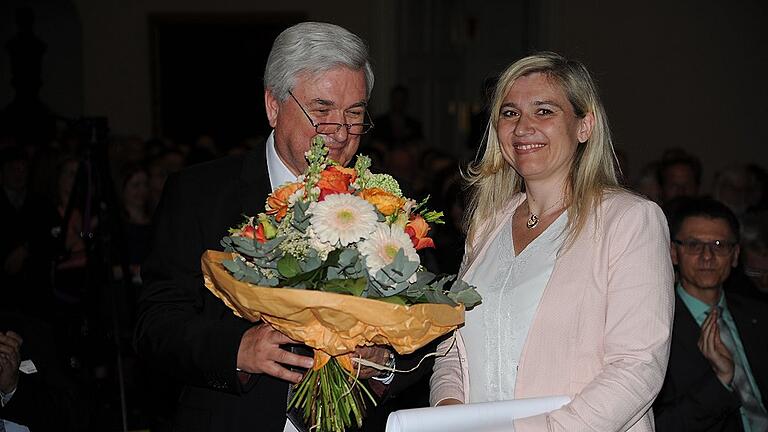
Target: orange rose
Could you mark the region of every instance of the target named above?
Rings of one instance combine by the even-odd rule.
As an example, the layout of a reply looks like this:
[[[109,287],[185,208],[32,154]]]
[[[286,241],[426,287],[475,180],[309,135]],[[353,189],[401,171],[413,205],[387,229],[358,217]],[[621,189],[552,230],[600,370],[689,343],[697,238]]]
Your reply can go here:
[[[323,200],[325,196],[332,194],[349,193],[349,185],[356,180],[356,172],[354,169],[337,166],[331,166],[320,173],[321,177],[317,184],[317,185],[320,190],[319,202]]]
[[[401,209],[405,202],[405,199],[396,196],[379,188],[371,188],[362,190],[359,196],[375,206],[383,215],[390,216],[400,209]]]
[[[286,214],[288,209],[288,198],[292,195],[299,189],[303,188],[303,184],[299,183],[291,183],[279,188],[267,197],[267,204],[268,208],[266,213],[270,215],[275,215],[275,220],[279,222]]]
[[[431,238],[427,237],[427,234],[430,229],[428,224],[422,216],[417,215],[410,221],[409,221],[405,228],[405,232],[409,235],[415,249],[418,250],[429,247],[434,248],[435,244]]]

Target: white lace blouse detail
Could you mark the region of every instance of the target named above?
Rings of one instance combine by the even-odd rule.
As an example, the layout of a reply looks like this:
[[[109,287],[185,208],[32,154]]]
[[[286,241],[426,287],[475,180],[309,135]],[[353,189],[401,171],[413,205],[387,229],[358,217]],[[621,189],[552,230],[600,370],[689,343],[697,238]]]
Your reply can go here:
[[[540,235],[529,244],[519,255],[515,256],[510,219],[506,221],[505,226],[491,242],[486,253],[466,280],[477,287],[483,298],[482,304],[466,314],[466,326],[460,330],[466,344],[470,383],[469,402],[481,402],[513,399],[519,361],[533,319],[554,266],[557,252],[563,241],[562,233],[567,222],[567,215],[565,211]]]

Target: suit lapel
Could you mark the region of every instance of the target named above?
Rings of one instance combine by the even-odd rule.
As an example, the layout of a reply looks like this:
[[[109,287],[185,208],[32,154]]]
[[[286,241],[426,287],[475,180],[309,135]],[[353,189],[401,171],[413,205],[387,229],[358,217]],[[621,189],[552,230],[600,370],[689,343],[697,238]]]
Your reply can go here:
[[[239,187],[239,196],[242,212],[249,216],[254,216],[264,211],[264,204],[267,197],[271,190],[266,160],[266,152],[264,146],[260,146],[247,153],[243,165],[238,181]]]
[[[735,296],[727,296],[728,308],[734,320],[752,373],[761,393],[764,404],[768,398],[768,370],[765,369],[768,364],[768,323],[764,321],[763,314],[758,314],[742,302],[742,298]]]

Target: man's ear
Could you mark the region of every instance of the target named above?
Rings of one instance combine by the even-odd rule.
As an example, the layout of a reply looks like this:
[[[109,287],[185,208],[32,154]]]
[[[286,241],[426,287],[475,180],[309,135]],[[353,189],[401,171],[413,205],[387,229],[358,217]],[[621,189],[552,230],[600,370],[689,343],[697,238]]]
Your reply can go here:
[[[281,105],[279,101],[274,96],[270,90],[265,90],[264,94],[266,114],[268,118],[270,126],[274,129],[277,125],[277,120],[279,112]]]
[[[670,248],[671,258],[673,265],[678,265],[678,260],[677,249],[675,245],[673,244],[672,243]]]
[[[737,244],[735,247],[733,254],[731,265],[734,269],[738,266],[740,251],[740,246]]]

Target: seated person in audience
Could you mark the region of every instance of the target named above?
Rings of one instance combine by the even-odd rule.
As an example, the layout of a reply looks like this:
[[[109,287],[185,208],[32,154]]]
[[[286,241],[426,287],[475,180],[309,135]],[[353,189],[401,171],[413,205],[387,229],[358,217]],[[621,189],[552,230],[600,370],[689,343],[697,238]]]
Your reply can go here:
[[[656,431],[748,431],[755,432],[768,430],[768,416],[766,412],[764,398],[768,396],[768,345],[765,338],[768,333],[768,310],[761,302],[726,292],[721,288],[739,259],[739,223],[736,217],[724,204],[711,199],[693,198],[680,203],[670,218],[671,252],[672,260],[678,268],[678,282],[675,287],[676,305],[670,357],[665,382],[654,406]]]
[[[28,427],[32,432],[45,431],[82,431],[88,428],[88,416],[86,401],[78,391],[78,387],[64,366],[65,359],[57,355],[56,342],[51,336],[53,332],[49,326],[42,321],[11,311],[0,303],[0,418]]]
[[[741,218],[740,271],[730,277],[726,283],[726,290],[757,298],[768,302],[768,210],[748,212]]]
[[[702,169],[700,161],[696,157],[682,152],[674,151],[669,151],[664,157],[658,168],[657,174],[660,193],[661,202],[666,203],[678,197],[691,197],[698,196],[701,182]]]
[[[747,170],[746,166],[738,165],[729,167],[719,171],[715,176],[712,192],[712,197],[726,205],[740,218],[751,206],[753,181],[752,174]]]

